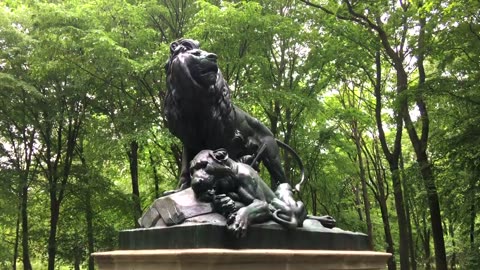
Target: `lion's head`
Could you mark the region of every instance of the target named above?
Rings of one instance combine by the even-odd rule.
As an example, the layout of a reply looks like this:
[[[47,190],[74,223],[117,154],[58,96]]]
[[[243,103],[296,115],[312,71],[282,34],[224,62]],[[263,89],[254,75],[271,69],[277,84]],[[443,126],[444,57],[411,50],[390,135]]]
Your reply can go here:
[[[215,85],[221,87],[225,87],[219,84],[218,76],[222,80],[221,83],[223,83],[223,78],[217,64],[217,55],[200,49],[197,41],[186,39],[182,39],[172,43],[170,47],[170,57],[166,65],[167,77],[167,82],[171,88],[173,88],[178,91],[182,91],[180,94],[184,97],[194,96],[200,94],[205,94],[205,89],[208,89]]]
[[[196,149],[223,147],[223,144],[206,143],[208,142],[217,142],[234,136],[229,117],[233,107],[230,100],[230,90],[218,67],[216,55],[200,49],[198,42],[190,39],[181,39],[172,43],[170,49],[170,56],[166,65],[167,83],[167,93],[164,104],[165,117],[167,126],[173,134],[181,139],[184,144]],[[219,137],[214,137],[216,133]]]

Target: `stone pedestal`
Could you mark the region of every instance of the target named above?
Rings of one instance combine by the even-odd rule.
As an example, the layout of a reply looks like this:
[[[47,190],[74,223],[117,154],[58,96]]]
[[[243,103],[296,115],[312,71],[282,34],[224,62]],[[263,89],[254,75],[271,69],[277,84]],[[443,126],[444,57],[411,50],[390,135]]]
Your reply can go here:
[[[99,252],[92,254],[100,270],[328,270],[386,270],[386,263],[391,254],[382,252],[360,251],[318,250],[256,249],[235,250],[227,249],[158,249],[156,250],[121,250],[106,252]]]
[[[303,222],[303,226],[295,229],[286,229],[272,221],[249,226],[245,237],[237,238],[227,228],[226,219],[220,214],[213,212],[211,205],[199,202],[190,189],[157,199],[138,222],[145,228],[120,231],[119,236],[119,250],[92,254],[100,270],[247,270],[367,270],[375,270],[386,269],[386,262],[391,255],[387,253],[369,251],[368,236],[362,233],[346,231],[338,228],[325,228],[317,218],[311,216]]]
[[[124,250],[181,249],[207,248],[222,249],[284,249],[307,250],[369,250],[368,239],[366,234],[347,231],[336,228],[328,229],[318,224],[308,224],[316,221],[305,222],[304,227],[293,230],[286,230],[274,222],[251,225],[245,237],[237,238],[227,230],[225,223],[201,223],[197,219],[196,223],[186,223],[175,226],[161,228],[157,227],[145,229],[122,230],[119,235],[119,249]],[[201,217],[210,220],[218,220],[213,213]]]

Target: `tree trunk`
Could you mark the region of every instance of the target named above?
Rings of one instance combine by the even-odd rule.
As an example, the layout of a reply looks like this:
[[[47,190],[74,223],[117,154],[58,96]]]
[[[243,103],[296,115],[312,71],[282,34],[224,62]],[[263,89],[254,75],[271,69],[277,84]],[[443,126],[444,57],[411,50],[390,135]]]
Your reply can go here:
[[[470,200],[469,198],[470,203],[469,216],[469,235],[470,247],[471,251],[474,251],[475,247],[475,230],[476,208],[476,190],[477,192],[476,184],[477,178],[478,180],[477,174],[477,170],[475,167],[473,170],[473,175],[470,176],[469,186]]]
[[[314,216],[317,215],[317,191],[315,189],[311,188],[310,191],[311,189],[311,194],[312,208],[311,206],[312,210],[312,213]]]
[[[407,228],[409,245],[410,257],[411,266],[412,270],[416,270],[417,269],[417,265],[415,247],[413,240],[413,233],[410,216],[410,209],[408,199],[406,205],[405,203]],[[406,190],[404,187],[404,191]]]
[[[430,232],[426,220],[426,209],[422,205],[417,208],[414,206],[418,205],[411,201],[411,198],[408,198],[407,202],[413,210],[412,213],[412,218],[414,222],[417,234],[417,240],[420,239],[421,244],[422,248],[418,250],[422,250],[424,255],[424,268],[427,270],[431,269],[430,256],[431,256],[430,247]]]
[[[277,138],[279,117],[281,112],[280,111],[280,106],[278,101],[274,101],[272,105],[273,107],[273,113],[269,113],[268,111],[265,111],[267,114],[269,118],[270,122],[270,129],[273,135]]]
[[[422,177],[425,183],[425,187],[427,191],[427,197],[429,206],[432,231],[432,237],[434,242],[435,254],[436,270],[447,270],[447,265],[445,248],[443,232],[442,223],[439,200],[437,190],[434,181],[432,172],[431,167],[427,159],[419,158],[418,160],[421,170]]]
[[[85,218],[86,216],[87,234],[87,241],[88,263],[88,270],[94,270],[94,260],[92,256],[90,256],[94,251],[94,238],[93,217],[93,211],[91,201],[91,195],[90,188],[88,188],[86,192],[87,192],[86,197],[86,213]],[[89,187],[88,183],[87,182],[87,187]]]
[[[24,270],[31,270],[32,268],[30,260],[29,251],[29,237],[28,216],[27,208],[28,196],[28,185],[27,181],[29,180],[24,180],[23,182],[22,193],[21,214],[22,220],[22,257],[24,268]]]
[[[80,160],[85,173],[83,178],[85,182],[85,191],[84,189],[85,195],[85,218],[87,230],[87,243],[88,265],[88,270],[94,270],[94,260],[91,255],[94,251],[94,239],[93,216],[93,209],[91,200],[92,198],[92,194],[90,184],[89,168],[88,168],[86,160],[83,154],[83,140],[79,143],[78,151]]]
[[[16,226],[15,235],[14,252],[13,251],[12,269],[15,270],[16,270],[17,266],[18,251],[20,232],[20,225],[21,215],[21,211],[18,211],[17,216]],[[19,208],[18,210],[20,210]]]
[[[456,268],[456,246],[454,230],[452,222],[450,220],[449,225],[449,230],[450,236],[452,240],[453,253],[451,257],[450,265],[450,269],[453,270],[457,269]]]
[[[385,188],[384,175],[382,170],[381,157],[379,156],[378,145],[376,141],[374,143],[374,158],[372,155],[371,158],[372,162],[377,164],[374,165],[375,171],[375,177],[377,181],[378,191],[378,201],[380,208],[385,237],[385,240],[387,244],[386,252],[393,254],[395,254],[394,244],[391,232],[391,227],[389,221],[387,199],[385,192]],[[391,256],[387,262],[388,270],[396,270],[395,256]]]
[[[79,255],[78,252],[76,252],[74,262],[74,270],[81,270],[80,266],[81,260]]]
[[[362,191],[363,202],[364,206],[365,216],[367,227],[367,233],[369,242],[369,246],[370,250],[373,250],[374,243],[373,240],[373,229],[370,212],[370,203],[368,195],[365,172],[362,153],[361,136],[358,130],[358,123],[354,121],[352,131],[355,142],[357,153],[357,157],[359,169]]]
[[[436,270],[447,270],[447,264],[444,240],[440,207],[439,200],[431,165],[426,152],[428,139],[428,118],[425,104],[421,98],[417,98],[417,103],[421,114],[422,122],[422,137],[419,139],[417,132],[408,112],[408,107],[404,106],[402,110],[406,129],[415,152],[420,171],[427,194],[427,199],[429,207],[432,231],[432,235],[434,242]],[[422,62],[419,59],[419,68]],[[424,79],[419,83],[423,84]]]
[[[50,200],[50,226],[48,242],[48,270],[55,270],[55,260],[57,249],[56,244],[56,240],[57,228],[59,216],[59,204],[57,200],[55,195],[57,191],[51,191]]]
[[[132,189],[133,214],[134,225],[137,229],[139,226],[138,220],[141,216],[142,212],[140,200],[139,186],[138,175],[138,150],[139,146],[137,141],[133,140],[130,144],[130,147],[128,153],[130,169]]]
[[[385,195],[383,190],[381,195],[380,193],[379,203],[381,212],[381,213],[384,231],[385,236],[385,240],[387,244],[386,252],[388,253],[395,254],[395,252],[393,240],[389,221],[388,212]],[[396,270],[396,267],[395,260],[394,256],[391,256],[388,261],[387,263],[388,267],[388,270]]]
[[[426,270],[430,270],[432,269],[431,264],[431,258],[430,239],[430,231],[428,228],[427,224],[426,217],[425,213],[422,213],[423,233],[424,237],[423,238],[423,243],[425,254],[425,268]]]
[[[403,190],[405,193],[406,202],[405,207],[406,213],[406,217],[408,236],[409,245],[410,257],[410,261],[412,270],[416,270],[417,268],[416,255],[415,250],[415,246],[413,242],[413,234],[411,220],[409,197],[410,198],[409,192],[410,193],[406,183],[406,177],[404,167],[404,163],[403,156],[401,153],[400,158],[400,167],[402,174],[403,181],[402,182]]]
[[[409,256],[407,222],[406,215],[404,207],[404,198],[401,185],[400,174],[398,169],[398,165],[394,162],[389,166],[391,167],[392,179],[395,204],[397,215],[397,223],[398,221],[400,239],[399,241],[400,263],[400,270],[409,270]]]
[[[475,228],[476,210],[475,204],[476,203],[472,202],[470,208],[470,219],[469,224],[470,222],[469,235],[470,245],[473,250],[475,247]]]
[[[410,117],[408,109],[408,103],[406,100],[401,103],[406,103],[401,106],[406,129],[415,152],[417,160],[425,187],[427,192],[427,197],[430,213],[430,219],[432,231],[432,235],[434,242],[436,270],[447,270],[447,264],[445,247],[440,207],[438,195],[430,162],[426,153],[428,144],[429,123],[429,119],[426,105],[421,94],[417,93],[416,98],[416,103],[420,113],[421,127],[421,137],[419,137],[416,129]],[[419,88],[421,89],[425,83],[426,77],[423,64],[425,47],[424,45],[425,25],[426,21],[424,17],[419,19],[420,27],[418,42],[418,48],[417,63],[419,74]],[[407,82],[407,76],[404,70],[401,73],[399,69],[396,75],[401,75],[401,79]]]
[[[155,199],[160,197],[159,186],[160,180],[155,162],[151,151],[149,148],[148,152],[149,152],[150,165],[152,168],[154,179],[155,196],[154,200]]]
[[[381,84],[381,62],[380,53],[378,50],[375,57],[376,67],[376,81],[374,89],[376,102],[375,109],[375,115],[379,138],[383,152],[389,164],[392,177],[395,205],[397,216],[397,220],[399,228],[399,244],[400,266],[400,270],[409,270],[409,264],[408,234],[406,228],[406,216],[404,208],[404,199],[401,185],[401,181],[399,171],[399,159],[401,151],[401,140],[403,128],[403,122],[400,114],[397,111],[395,118],[396,124],[395,139],[392,153],[388,147],[387,142],[383,127],[383,122],[381,116],[382,105]],[[397,72],[397,91],[399,91],[402,85],[406,81],[406,77],[404,77],[405,80],[399,80]]]
[[[355,207],[357,211],[359,218],[360,221],[364,221],[363,216],[361,209],[361,205],[360,192],[360,188],[358,184],[354,184],[353,186],[355,198]]]

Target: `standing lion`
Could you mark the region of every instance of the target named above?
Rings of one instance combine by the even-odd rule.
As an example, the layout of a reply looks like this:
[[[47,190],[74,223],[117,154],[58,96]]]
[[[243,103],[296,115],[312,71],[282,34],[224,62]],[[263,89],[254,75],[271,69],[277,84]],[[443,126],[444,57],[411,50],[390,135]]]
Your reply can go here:
[[[188,167],[190,162],[196,154],[205,149],[212,149],[225,148],[232,159],[251,162],[259,151],[261,155],[255,158],[262,162],[271,175],[271,182],[274,189],[280,183],[289,183],[281,164],[277,142],[270,130],[259,121],[231,103],[229,88],[217,64],[217,55],[200,49],[197,41],[186,39],[182,39],[172,43],[170,47],[170,57],[166,65],[168,91],[165,99],[164,110],[166,123],[171,133],[180,139],[183,144],[182,163],[178,191],[189,187],[191,183]]]

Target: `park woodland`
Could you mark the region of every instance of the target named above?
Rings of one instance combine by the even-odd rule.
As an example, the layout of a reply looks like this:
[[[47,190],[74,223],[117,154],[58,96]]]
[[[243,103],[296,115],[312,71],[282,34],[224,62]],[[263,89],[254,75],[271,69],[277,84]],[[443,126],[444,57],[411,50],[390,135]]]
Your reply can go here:
[[[480,266],[480,3],[476,0],[273,0],[232,1],[207,0],[1,0],[0,5],[0,269],[37,270],[97,269],[91,253],[117,249],[120,231],[140,227],[142,216],[154,200],[175,189],[188,169],[182,162],[183,143],[170,132],[171,106],[181,106],[170,94],[178,89],[167,86],[174,49],[171,44],[200,48],[208,59],[217,65],[229,90],[223,93],[247,119],[258,119],[278,140],[294,149],[301,161],[284,148],[279,148],[280,161],[272,164],[292,186],[302,182],[301,189],[291,199],[303,202],[301,215],[333,217],[335,224],[325,223],[349,231],[366,233],[370,250],[393,253],[386,266],[387,270],[478,270]],[[256,180],[275,186],[263,161]],[[190,125],[175,118],[186,130]],[[226,157],[222,151],[216,151],[217,158]],[[214,132],[200,123],[195,126]]]

